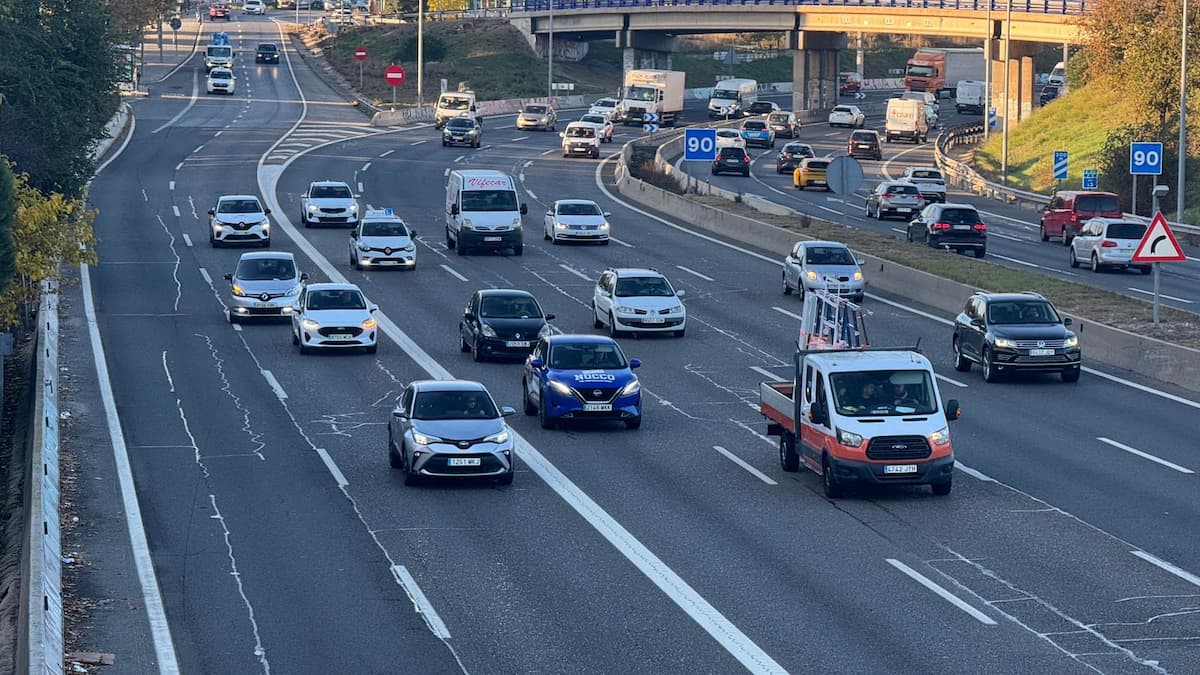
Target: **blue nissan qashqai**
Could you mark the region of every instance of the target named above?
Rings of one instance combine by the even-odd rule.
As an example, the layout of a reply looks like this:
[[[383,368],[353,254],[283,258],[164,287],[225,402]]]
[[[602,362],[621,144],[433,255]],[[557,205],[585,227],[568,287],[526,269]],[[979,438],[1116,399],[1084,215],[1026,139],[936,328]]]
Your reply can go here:
[[[631,370],[640,366],[639,359],[626,359],[617,342],[608,337],[592,335],[553,335],[540,339],[526,361],[522,385],[524,410],[527,415],[539,415],[542,428],[551,429],[561,420],[620,420],[630,429],[639,428],[642,417],[641,384]]]

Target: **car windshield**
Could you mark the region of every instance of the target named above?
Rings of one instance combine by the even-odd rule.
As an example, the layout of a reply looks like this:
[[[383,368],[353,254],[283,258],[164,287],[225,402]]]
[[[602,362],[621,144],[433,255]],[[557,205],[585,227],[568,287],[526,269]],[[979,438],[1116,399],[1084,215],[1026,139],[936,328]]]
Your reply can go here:
[[[775,114],[771,114],[768,119],[771,123],[778,124],[784,124],[788,122],[790,117],[785,113],[777,113]]]
[[[207,49],[207,55],[211,57],[230,57],[232,54],[232,47],[228,46],[209,46]]]
[[[818,265],[854,265],[855,262],[848,249],[840,246],[810,246],[806,248],[805,260],[807,264]]]
[[[909,195],[917,195],[919,192],[915,185],[893,185],[886,188],[886,193],[894,195],[898,194]]]
[[[460,209],[464,212],[510,212],[518,210],[516,193],[511,190],[482,190],[464,191],[461,196],[462,205]]]
[[[941,212],[938,218],[938,222],[945,222],[954,225],[972,225],[981,222],[979,215],[974,209],[954,208],[944,208]]]
[[[362,228],[362,236],[395,236],[399,237],[408,236],[407,228],[402,221],[364,221]]]
[[[615,297],[669,297],[675,295],[669,284],[664,277],[626,277],[618,279],[614,293]]]
[[[1078,197],[1076,201],[1076,210],[1086,212],[1102,213],[1103,212],[1111,212],[1120,213],[1120,208],[1117,196],[1105,195],[1084,195]]]
[[[727,147],[720,150],[718,156],[719,159],[739,159],[744,157],[745,155],[744,151],[740,148],[731,148]]]
[[[608,122],[603,116],[597,115],[586,115],[582,117],[580,121],[591,123],[604,125]]]
[[[933,77],[936,73],[935,67],[927,66],[913,65],[908,67],[906,74],[907,76],[922,77]]]
[[[812,170],[819,170],[824,171],[828,167],[829,161],[813,161],[804,163],[804,168]]]
[[[557,209],[558,216],[597,216],[601,215],[601,211],[597,205],[592,203],[559,203]]]
[[[926,371],[918,370],[881,371],[834,373],[830,375],[831,387],[834,393],[834,403],[839,414],[853,417],[909,415],[925,415],[937,412],[937,403],[930,377]]]
[[[547,113],[547,107],[542,105],[528,105],[524,108],[523,112],[529,114],[539,115],[543,115]]]
[[[736,131],[728,129],[722,129],[717,131],[717,136],[729,138],[732,137],[737,137],[738,135]]]
[[[258,46],[258,51],[265,52],[272,52],[276,51],[276,46],[273,44],[262,44]]]
[[[1143,236],[1147,228],[1146,225],[1135,223],[1112,223],[1107,226],[1106,237],[1113,239],[1140,240]]]
[[[625,94],[625,98],[629,100],[651,102],[656,100],[658,96],[658,89],[651,87],[646,87],[633,85],[627,88]]]
[[[597,99],[592,105],[595,107],[608,108],[615,107],[616,101],[612,99]]]
[[[296,269],[293,261],[280,258],[255,258],[241,260],[238,265],[235,276],[237,279],[250,281],[283,280],[296,278]]]
[[[571,126],[566,129],[566,136],[580,138],[595,138],[595,129],[590,126]]]
[[[418,393],[414,403],[413,418],[419,420],[490,419],[498,418],[499,414],[490,396],[484,391],[427,391]]]
[[[502,318],[513,319],[542,317],[542,313],[536,302],[532,297],[524,296],[483,296],[480,311],[481,317],[488,318]]]
[[[458,129],[470,129],[475,126],[475,122],[469,118],[453,118],[446,123],[447,127]]]
[[[618,346],[611,343],[582,343],[580,344],[555,344],[551,346],[549,365],[551,369],[572,370],[623,369],[627,367],[627,363]]]
[[[990,303],[987,310],[988,318],[988,323],[996,325],[1009,324],[1055,324],[1060,323],[1060,319],[1054,308],[1046,301],[1028,301],[1018,300],[1016,301],[1002,301]]]
[[[231,70],[221,69],[215,69],[210,72],[209,78],[215,80],[227,80],[232,79],[233,76]]]
[[[314,198],[349,199],[353,196],[347,186],[319,186],[312,186],[309,197]]]
[[[920,179],[941,180],[942,177],[939,171],[935,169],[915,169],[910,172],[909,176],[914,179]]]
[[[766,129],[766,123],[759,121],[749,121],[744,123],[742,128],[746,130],[753,130],[757,131]]]
[[[852,134],[851,139],[858,142],[873,142],[878,139],[874,133],[870,132],[857,131]]]
[[[783,151],[794,155],[798,154],[802,154],[811,156],[813,153],[811,146],[797,143],[798,144],[789,144],[784,147]]]
[[[737,90],[721,89],[715,89],[712,94],[711,99],[718,100],[738,100],[739,96]]]
[[[837,113],[844,113],[849,114],[853,112],[850,107],[842,106],[836,106],[832,112]]]
[[[450,110],[467,110],[469,107],[469,100],[464,98],[454,97],[444,97],[439,103],[439,107]]]
[[[315,290],[308,293],[305,307],[309,310],[361,310],[366,309],[365,300],[359,290],[347,289],[331,289],[327,290]]]
[[[220,201],[216,212],[226,214],[237,214],[258,213],[262,213],[262,208],[256,199],[232,199]]]

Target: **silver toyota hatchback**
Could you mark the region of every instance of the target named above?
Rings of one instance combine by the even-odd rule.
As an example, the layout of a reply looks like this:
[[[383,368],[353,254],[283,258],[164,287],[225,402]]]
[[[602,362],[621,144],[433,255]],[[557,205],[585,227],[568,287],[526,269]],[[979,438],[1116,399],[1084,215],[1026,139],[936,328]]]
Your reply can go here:
[[[865,294],[865,280],[861,269],[862,261],[855,259],[850,250],[841,242],[821,241],[804,241],[796,244],[784,261],[783,280],[783,294],[791,294],[795,289],[802,297],[807,291],[822,290],[852,298],[854,302],[862,302]]]

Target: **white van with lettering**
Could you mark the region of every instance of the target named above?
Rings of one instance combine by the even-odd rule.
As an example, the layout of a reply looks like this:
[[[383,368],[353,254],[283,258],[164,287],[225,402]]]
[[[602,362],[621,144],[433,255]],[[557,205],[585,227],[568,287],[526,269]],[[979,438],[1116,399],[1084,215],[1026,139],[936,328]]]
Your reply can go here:
[[[513,179],[498,170],[455,170],[449,174],[446,192],[446,245],[462,255],[472,248],[510,249],[519,257],[523,252],[523,235],[522,216],[527,213],[528,206],[520,201]]]

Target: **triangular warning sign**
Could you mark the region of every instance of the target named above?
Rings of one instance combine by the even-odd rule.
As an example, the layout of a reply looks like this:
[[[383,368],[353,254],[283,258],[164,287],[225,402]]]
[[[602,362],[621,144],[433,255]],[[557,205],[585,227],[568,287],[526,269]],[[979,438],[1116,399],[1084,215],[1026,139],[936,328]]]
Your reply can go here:
[[[1185,261],[1186,257],[1161,212],[1157,212],[1134,253],[1132,259],[1134,263],[1179,262]]]

